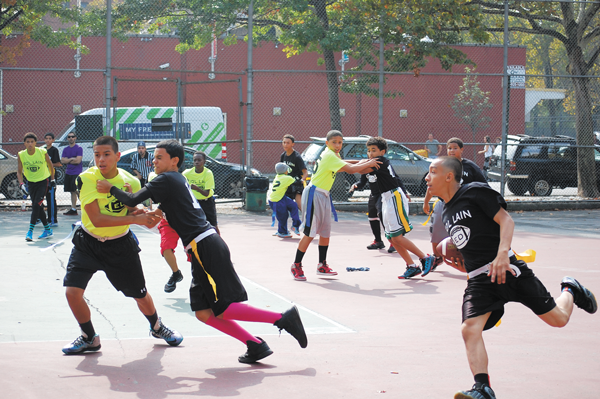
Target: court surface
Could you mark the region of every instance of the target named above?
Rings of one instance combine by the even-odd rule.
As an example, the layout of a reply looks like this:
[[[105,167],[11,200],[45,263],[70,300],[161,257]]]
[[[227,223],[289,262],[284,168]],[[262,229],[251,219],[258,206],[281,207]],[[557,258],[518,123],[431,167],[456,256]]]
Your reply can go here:
[[[253,305],[280,312],[295,304],[299,307],[309,338],[308,348],[302,350],[291,336],[267,324],[241,323],[253,334],[264,338],[275,353],[256,366],[239,364],[236,358],[246,350],[242,343],[198,322],[189,309],[188,289],[191,274],[181,247],[175,252],[185,278],[170,295],[162,290],[171,272],[159,253],[159,235],[136,226],[132,228],[139,239],[147,284],[162,321],[184,334],[185,340],[175,349],[148,335],[148,323],[132,300],[115,291],[101,272],[92,279],[86,293],[92,312],[92,319],[102,341],[101,352],[75,356],[64,356],[60,349],[79,335],[79,328],[66,303],[62,281],[71,247],[70,241],[44,252],[39,251],[67,236],[75,219],[59,215],[60,226],[51,241],[24,242],[30,212],[0,212],[2,261],[0,285],[0,398],[161,398],[184,397],[305,398],[452,398],[455,391],[468,389],[472,383],[460,331],[462,293],[466,283],[465,276],[445,265],[425,278],[398,280],[405,267],[398,255],[364,248],[373,240],[365,214],[340,212],[340,222],[334,223],[328,262],[340,275],[331,279],[316,278],[318,250],[315,239],[303,261],[308,282],[294,282],[289,271],[299,238],[285,239],[273,238],[270,214],[239,213],[219,216],[219,226]],[[490,358],[490,380],[498,398],[597,398],[600,387],[600,314],[590,315],[576,308],[568,326],[559,330],[547,326],[521,304],[508,304],[501,325],[483,334]],[[551,212],[512,213],[517,226],[512,246],[518,253],[530,248],[537,251],[537,259],[530,266],[555,297],[560,293],[560,281],[565,274],[575,277],[599,296],[600,292],[599,227],[600,211],[559,211]],[[410,218],[416,229],[407,236],[426,252],[431,252],[427,229],[419,224],[425,220],[424,216]],[[367,272],[346,272],[345,267],[370,267]],[[41,233],[41,227],[35,228],[34,238]]]

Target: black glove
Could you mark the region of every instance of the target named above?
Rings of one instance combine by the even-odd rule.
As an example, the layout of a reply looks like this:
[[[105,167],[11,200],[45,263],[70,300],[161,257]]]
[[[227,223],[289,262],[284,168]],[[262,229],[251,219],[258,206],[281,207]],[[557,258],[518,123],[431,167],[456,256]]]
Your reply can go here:
[[[54,189],[56,187],[56,183],[55,180],[51,180],[49,186],[50,189]]]
[[[21,182],[20,189],[23,194],[23,195],[28,196],[29,194],[28,189],[26,184],[22,183]]]

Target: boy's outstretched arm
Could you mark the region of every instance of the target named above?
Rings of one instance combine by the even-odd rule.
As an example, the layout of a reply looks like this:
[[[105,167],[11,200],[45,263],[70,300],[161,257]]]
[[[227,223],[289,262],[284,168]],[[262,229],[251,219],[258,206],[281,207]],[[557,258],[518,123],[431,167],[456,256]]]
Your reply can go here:
[[[156,216],[155,214],[136,211],[125,216],[114,216],[102,214],[99,207],[97,200],[85,205],[85,210],[92,223],[95,227],[109,227],[136,224],[146,226],[151,228],[160,222],[161,218]]]
[[[144,187],[135,193],[128,193],[123,191],[112,185],[109,181],[105,180],[97,180],[97,191],[100,193],[108,193],[112,194],[116,198],[124,204],[128,206],[133,207],[141,203],[146,200],[151,198],[151,192],[145,187]]]
[[[338,170],[338,172],[345,172],[351,174],[358,173],[362,174],[370,172],[374,169],[373,168],[379,169],[380,165],[382,162],[375,159],[371,159],[365,162],[359,162],[353,165],[346,163],[345,166]]]

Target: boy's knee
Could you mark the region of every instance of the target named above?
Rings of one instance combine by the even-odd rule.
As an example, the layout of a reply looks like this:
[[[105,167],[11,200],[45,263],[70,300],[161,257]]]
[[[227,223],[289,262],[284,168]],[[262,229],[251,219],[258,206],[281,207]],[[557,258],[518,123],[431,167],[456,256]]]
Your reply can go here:
[[[205,310],[196,311],[195,314],[196,318],[200,321],[204,323],[206,323],[209,319],[212,314],[212,311],[209,309]]]

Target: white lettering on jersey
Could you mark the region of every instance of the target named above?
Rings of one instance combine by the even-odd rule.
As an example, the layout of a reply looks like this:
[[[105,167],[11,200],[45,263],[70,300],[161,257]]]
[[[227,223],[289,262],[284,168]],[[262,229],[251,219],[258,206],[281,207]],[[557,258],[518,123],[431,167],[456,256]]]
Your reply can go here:
[[[187,181],[186,180],[185,185],[192,199],[193,207],[196,209],[200,209],[200,206],[193,193]]]
[[[472,217],[469,210],[464,210],[456,213],[452,218],[452,224],[456,224],[459,221],[467,218],[471,218]]]

